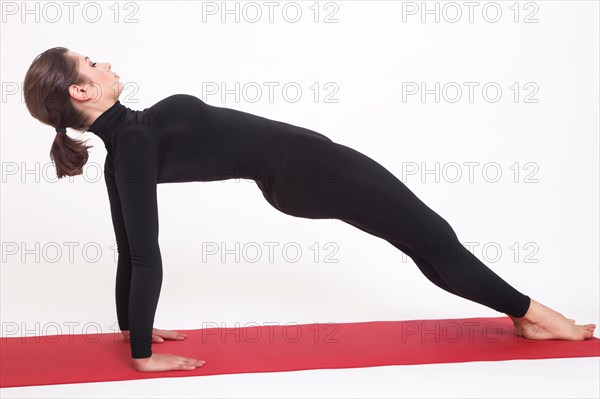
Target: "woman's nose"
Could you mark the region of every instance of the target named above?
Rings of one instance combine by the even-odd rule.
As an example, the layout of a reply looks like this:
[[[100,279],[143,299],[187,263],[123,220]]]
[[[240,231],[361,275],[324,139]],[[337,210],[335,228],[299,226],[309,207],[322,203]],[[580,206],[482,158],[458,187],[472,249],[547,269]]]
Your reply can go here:
[[[110,70],[112,66],[110,63],[107,63],[108,67],[108,70]]]

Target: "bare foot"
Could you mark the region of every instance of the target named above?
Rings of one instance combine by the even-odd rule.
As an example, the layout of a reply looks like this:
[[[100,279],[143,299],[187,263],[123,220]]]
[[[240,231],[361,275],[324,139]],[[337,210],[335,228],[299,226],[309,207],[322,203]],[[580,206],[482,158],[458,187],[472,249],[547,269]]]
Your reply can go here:
[[[575,323],[575,319],[569,319],[557,312],[536,301],[531,298],[531,304],[526,314],[522,317],[518,318],[508,315],[512,319],[515,329],[515,334],[523,337],[529,339],[547,340],[551,339],[566,340],[581,340],[590,339],[593,335],[596,325],[592,324],[579,325]]]

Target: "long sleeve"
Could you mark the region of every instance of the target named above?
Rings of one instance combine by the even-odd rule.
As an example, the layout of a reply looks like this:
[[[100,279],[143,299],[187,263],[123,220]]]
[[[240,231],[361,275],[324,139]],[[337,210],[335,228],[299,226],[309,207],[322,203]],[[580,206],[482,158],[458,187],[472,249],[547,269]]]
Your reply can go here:
[[[118,255],[115,288],[115,294],[116,310],[119,327],[122,330],[129,330],[129,310],[128,312],[132,269],[131,255],[124,222],[118,189],[115,181],[113,161],[109,154],[107,155],[104,170],[104,176],[108,194],[111,215],[117,246]]]
[[[132,359],[151,357],[152,329],[163,278],[161,255],[159,245],[159,233],[157,201],[157,148],[156,135],[148,128],[130,126],[115,132],[114,143],[114,177],[120,200],[121,211],[127,237],[132,262],[128,314]]]

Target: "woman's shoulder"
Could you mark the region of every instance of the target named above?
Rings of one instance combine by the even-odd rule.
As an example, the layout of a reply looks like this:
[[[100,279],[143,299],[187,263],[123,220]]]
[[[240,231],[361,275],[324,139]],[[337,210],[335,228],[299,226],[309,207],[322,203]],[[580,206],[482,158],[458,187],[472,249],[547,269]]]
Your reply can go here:
[[[149,108],[144,110],[144,115],[149,120],[153,120],[157,121],[166,120],[170,118],[176,118],[190,113],[195,113],[202,109],[207,104],[199,98],[193,95],[180,93],[171,95],[157,102]]]
[[[161,137],[161,132],[168,126],[178,120],[185,120],[192,116],[202,112],[202,108],[205,104],[202,100],[193,95],[180,93],[168,96],[142,111],[136,111],[132,117],[113,131],[113,146],[115,151],[126,148],[133,149],[155,148],[157,143]]]
[[[201,99],[195,96],[190,94],[178,93],[179,94],[174,94],[167,97],[157,102],[155,106],[159,105],[170,104],[197,103],[205,103]]]

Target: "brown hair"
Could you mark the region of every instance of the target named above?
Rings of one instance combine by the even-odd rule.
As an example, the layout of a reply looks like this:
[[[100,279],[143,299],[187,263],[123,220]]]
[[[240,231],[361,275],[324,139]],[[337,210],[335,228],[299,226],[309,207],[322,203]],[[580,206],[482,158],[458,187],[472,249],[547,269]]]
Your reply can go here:
[[[83,84],[89,79],[78,71],[77,60],[66,53],[70,50],[63,47],[55,47],[45,51],[37,56],[29,68],[24,79],[24,97],[27,109],[32,116],[41,122],[55,128],[64,127],[69,127],[80,132],[87,131],[85,114],[74,106],[68,91],[71,84]],[[70,138],[67,134],[57,132],[50,151],[50,157],[56,167],[58,179],[67,176],[75,176],[81,174],[83,166],[88,160],[88,148],[94,147],[81,141]]]

